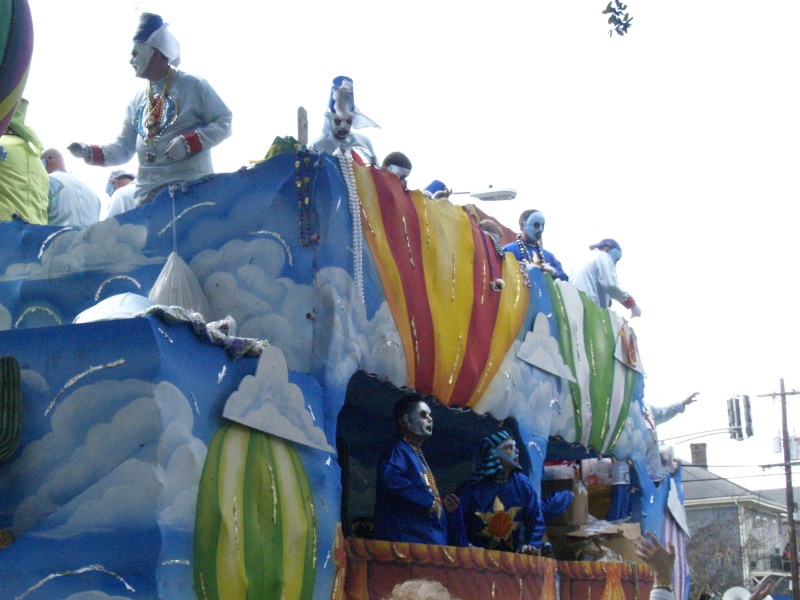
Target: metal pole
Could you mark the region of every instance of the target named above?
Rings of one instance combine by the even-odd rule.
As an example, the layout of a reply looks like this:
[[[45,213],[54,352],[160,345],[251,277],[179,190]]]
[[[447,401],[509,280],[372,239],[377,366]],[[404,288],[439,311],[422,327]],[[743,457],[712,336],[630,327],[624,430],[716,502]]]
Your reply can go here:
[[[798,585],[798,565],[796,529],[795,523],[793,515],[794,511],[794,504],[791,461],[788,428],[786,392],[785,391],[783,377],[780,380],[780,387],[782,422],[782,430],[784,461],[784,466],[786,481],[786,494],[787,516],[790,539],[790,555],[792,594],[793,600],[800,600],[800,585]]]

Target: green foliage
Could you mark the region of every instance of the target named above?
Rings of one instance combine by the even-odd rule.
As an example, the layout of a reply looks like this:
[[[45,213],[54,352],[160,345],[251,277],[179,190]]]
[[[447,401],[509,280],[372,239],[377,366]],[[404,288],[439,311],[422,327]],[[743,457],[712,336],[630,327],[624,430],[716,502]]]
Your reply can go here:
[[[627,33],[633,19],[626,11],[628,7],[619,0],[613,0],[608,3],[606,8],[601,14],[609,14],[608,23],[612,26],[608,33],[611,38],[615,31],[618,35],[623,36]]]

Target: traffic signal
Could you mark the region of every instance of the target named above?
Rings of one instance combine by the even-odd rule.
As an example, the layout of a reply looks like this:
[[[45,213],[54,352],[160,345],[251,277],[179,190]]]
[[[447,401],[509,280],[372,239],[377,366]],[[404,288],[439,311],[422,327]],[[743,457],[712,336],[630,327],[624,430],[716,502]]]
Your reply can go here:
[[[743,394],[742,399],[744,418],[744,433],[747,438],[754,436],[753,429],[751,410],[749,396]]]
[[[739,440],[739,441],[743,439],[742,430],[742,426],[739,396],[734,396],[736,397],[727,400],[728,418],[731,439]]]

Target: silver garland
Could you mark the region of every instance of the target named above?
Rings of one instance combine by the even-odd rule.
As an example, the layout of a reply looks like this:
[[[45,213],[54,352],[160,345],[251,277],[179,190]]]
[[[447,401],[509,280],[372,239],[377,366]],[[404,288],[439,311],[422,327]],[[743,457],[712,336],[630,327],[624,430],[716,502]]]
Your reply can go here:
[[[341,172],[348,190],[348,202],[352,224],[351,247],[353,254],[353,266],[356,289],[362,303],[365,303],[363,276],[363,232],[361,218],[361,204],[357,188],[352,164],[353,160],[349,151],[343,152],[337,149],[335,155],[339,162]]]

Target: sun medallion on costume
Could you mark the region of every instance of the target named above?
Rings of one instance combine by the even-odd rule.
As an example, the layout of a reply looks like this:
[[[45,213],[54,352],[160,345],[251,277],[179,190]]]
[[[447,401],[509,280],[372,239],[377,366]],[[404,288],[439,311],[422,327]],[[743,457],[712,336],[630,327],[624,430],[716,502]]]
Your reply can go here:
[[[135,129],[144,141],[147,147],[147,161],[151,163],[155,162],[156,156],[155,149],[163,131],[174,123],[178,113],[178,104],[174,96],[169,94],[175,69],[171,66],[160,94],[154,94],[152,82],[148,82],[146,103],[139,107],[134,124]]]
[[[514,545],[513,532],[520,528],[520,523],[514,520],[517,513],[521,508],[519,507],[513,507],[506,509],[500,500],[499,497],[495,496],[492,511],[488,511],[483,513],[479,512],[475,513],[482,521],[485,525],[480,534],[489,539],[489,549],[506,548],[515,551]]]

